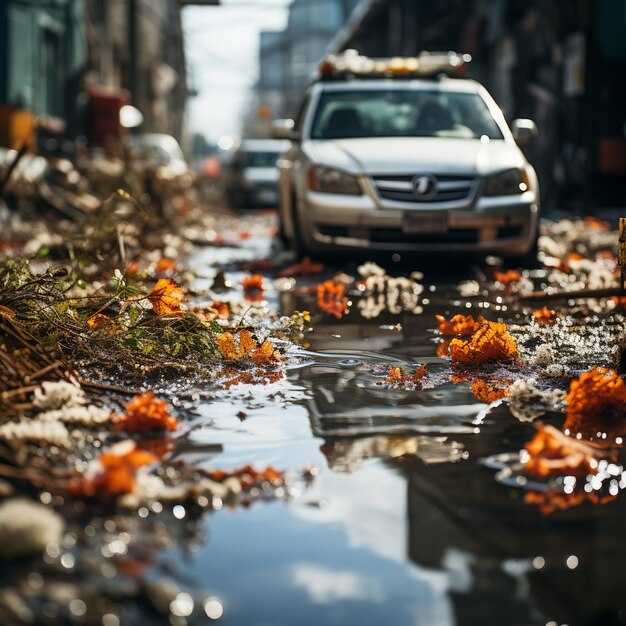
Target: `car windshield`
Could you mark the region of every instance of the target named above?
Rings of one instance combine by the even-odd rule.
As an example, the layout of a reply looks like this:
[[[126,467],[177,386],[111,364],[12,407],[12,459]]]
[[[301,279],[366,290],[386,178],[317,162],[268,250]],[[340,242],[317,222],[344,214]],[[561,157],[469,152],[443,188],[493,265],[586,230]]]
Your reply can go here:
[[[245,166],[255,168],[270,168],[275,166],[279,155],[279,152],[267,151],[251,151],[245,153]]]
[[[376,89],[378,90],[365,90],[327,91],[321,96],[313,122],[311,137],[315,139],[326,139],[372,137],[439,137],[476,139],[485,136],[491,139],[503,139],[502,134],[483,99],[477,93],[421,90]]]

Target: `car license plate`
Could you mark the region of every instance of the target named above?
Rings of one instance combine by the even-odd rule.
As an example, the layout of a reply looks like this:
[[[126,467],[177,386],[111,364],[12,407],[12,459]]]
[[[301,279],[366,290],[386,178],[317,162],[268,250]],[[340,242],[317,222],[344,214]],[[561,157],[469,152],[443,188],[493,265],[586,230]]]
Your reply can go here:
[[[432,233],[444,233],[448,232],[448,224],[446,212],[426,213],[421,211],[405,212],[403,227],[403,232],[407,234]]]

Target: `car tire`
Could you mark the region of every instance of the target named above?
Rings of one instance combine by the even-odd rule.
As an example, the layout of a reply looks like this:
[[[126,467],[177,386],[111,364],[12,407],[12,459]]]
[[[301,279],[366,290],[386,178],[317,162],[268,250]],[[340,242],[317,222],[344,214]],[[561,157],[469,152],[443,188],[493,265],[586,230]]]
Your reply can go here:
[[[299,259],[310,254],[309,250],[302,236],[301,224],[298,218],[297,205],[297,199],[295,193],[292,197],[291,206],[291,212],[293,228],[293,236],[290,242],[290,247]]]
[[[541,266],[538,259],[538,242],[539,234],[538,229],[535,232],[533,242],[531,248],[526,253],[514,256],[505,257],[505,261],[522,266],[526,269],[535,269]]]

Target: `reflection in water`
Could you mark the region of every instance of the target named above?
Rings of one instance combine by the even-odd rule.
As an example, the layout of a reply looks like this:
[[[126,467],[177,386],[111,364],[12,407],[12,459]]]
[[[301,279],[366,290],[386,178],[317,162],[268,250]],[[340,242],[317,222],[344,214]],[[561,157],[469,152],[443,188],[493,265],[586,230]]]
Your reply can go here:
[[[537,509],[525,504],[523,491],[496,486],[492,473],[478,464],[478,460],[503,449],[518,450],[529,437],[530,427],[512,420],[505,404],[486,414],[476,399],[492,402],[495,395],[459,381],[427,391],[403,393],[376,386],[376,376],[366,364],[378,359],[362,355],[363,347],[392,363],[428,363],[429,371],[441,365],[428,327],[432,318],[427,314],[419,317],[387,318],[368,324],[349,315],[340,322],[319,323],[307,338],[326,361],[298,372],[298,382],[310,391],[306,403],[312,431],[324,441],[321,447],[332,473],[321,473],[317,487],[327,500],[326,508],[297,514],[310,521],[342,524],[350,542],[401,563],[410,577],[432,577],[430,588],[439,592],[429,600],[442,624],[479,624],[516,625],[541,624],[598,625],[622,623],[626,602],[623,598],[623,576],[611,567],[625,557],[621,509],[582,507],[565,518],[543,518]],[[406,481],[404,504],[386,479],[391,474]],[[349,576],[337,563],[335,572],[349,593],[358,578]],[[399,624],[400,607],[391,608],[388,623]],[[352,368],[331,361],[335,351],[338,361],[353,355]],[[369,589],[369,597],[376,597],[377,588],[363,579],[362,588]],[[485,416],[478,434],[474,421],[478,413]],[[406,536],[404,558],[396,552]],[[396,517],[406,505],[404,523]]]
[[[328,461],[331,470],[352,473],[363,465],[364,460],[372,458],[393,459],[410,456],[419,458],[424,464],[454,462],[467,458],[462,445],[445,437],[405,436],[400,435],[394,436],[380,436],[357,438],[327,439],[321,449]]]

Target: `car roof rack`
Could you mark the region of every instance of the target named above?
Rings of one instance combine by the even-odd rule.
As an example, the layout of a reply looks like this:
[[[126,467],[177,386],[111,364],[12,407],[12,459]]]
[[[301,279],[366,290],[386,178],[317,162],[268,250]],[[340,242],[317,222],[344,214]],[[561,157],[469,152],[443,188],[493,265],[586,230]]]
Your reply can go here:
[[[355,50],[350,49],[338,54],[327,54],[317,68],[316,81],[346,80],[360,78],[366,79],[385,78],[404,78],[408,79],[445,76],[459,78],[465,77],[466,67],[471,60],[471,55],[452,52],[428,52],[424,51],[415,57],[372,58],[361,55]]]

